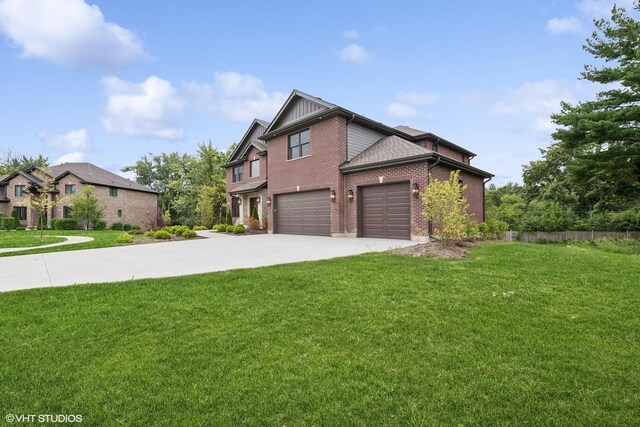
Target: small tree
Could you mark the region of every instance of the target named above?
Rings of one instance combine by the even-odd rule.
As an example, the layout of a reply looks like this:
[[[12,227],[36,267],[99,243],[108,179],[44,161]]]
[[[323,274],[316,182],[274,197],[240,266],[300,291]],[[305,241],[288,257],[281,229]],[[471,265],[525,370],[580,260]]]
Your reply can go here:
[[[226,219],[225,223],[228,225],[232,225],[232,216],[230,211],[228,210],[227,209],[226,215]]]
[[[432,222],[433,228],[433,234],[441,239],[445,245],[449,245],[454,241],[460,240],[464,237],[470,217],[466,210],[468,206],[466,198],[463,193],[466,188],[459,180],[459,176],[460,170],[451,171],[448,181],[441,181],[433,177],[429,173],[429,183],[421,196],[424,207],[422,215]]]
[[[47,225],[46,214],[61,201],[54,199],[53,194],[55,190],[55,182],[54,178],[44,179],[41,185],[38,185],[34,191],[26,191],[29,196],[23,201],[24,205],[34,211],[38,219],[37,222],[37,228],[40,229],[40,237],[43,238],[43,232]]]
[[[78,222],[83,224],[85,230],[88,230],[92,226],[102,219],[104,209],[99,204],[99,199],[93,195],[93,186],[87,185],[76,195],[72,199],[71,210],[72,218]]]

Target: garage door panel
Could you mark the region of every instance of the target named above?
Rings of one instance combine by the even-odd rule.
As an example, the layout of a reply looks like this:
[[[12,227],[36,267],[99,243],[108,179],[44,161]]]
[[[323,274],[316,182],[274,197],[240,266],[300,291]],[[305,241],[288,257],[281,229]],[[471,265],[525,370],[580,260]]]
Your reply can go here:
[[[330,212],[331,207],[328,189],[319,191],[285,194],[276,196],[276,233],[288,234],[325,235],[330,235],[330,223],[331,219]]]
[[[366,237],[391,238],[406,239],[410,239],[410,199],[409,182],[381,185],[361,188],[361,236]]]

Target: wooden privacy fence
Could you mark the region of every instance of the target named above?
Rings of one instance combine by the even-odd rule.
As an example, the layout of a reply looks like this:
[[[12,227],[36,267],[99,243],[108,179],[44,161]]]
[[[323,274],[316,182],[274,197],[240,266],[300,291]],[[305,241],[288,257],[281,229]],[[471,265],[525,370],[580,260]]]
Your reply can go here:
[[[615,232],[599,231],[568,231],[546,232],[527,232],[507,231],[505,235],[505,240],[510,241],[535,242],[543,240],[550,242],[561,242],[567,240],[594,240],[603,238],[614,239],[632,238],[636,239],[640,239],[640,231]]]

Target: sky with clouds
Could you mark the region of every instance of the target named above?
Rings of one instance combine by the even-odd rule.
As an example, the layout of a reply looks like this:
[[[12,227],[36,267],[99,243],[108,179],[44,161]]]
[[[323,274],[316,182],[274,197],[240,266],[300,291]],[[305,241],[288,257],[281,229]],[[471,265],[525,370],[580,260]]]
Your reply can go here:
[[[143,154],[174,151],[195,153],[198,143],[209,141],[222,150],[240,139],[254,117],[270,120],[294,88],[305,92],[392,126],[403,124],[432,132],[478,154],[472,164],[495,174],[496,184],[521,180],[521,166],[540,157],[539,149],[550,145],[553,125],[549,118],[563,100],[571,102],[592,98],[598,87],[578,79],[584,64],[594,62],[580,47],[593,30],[593,20],[609,16],[613,0],[445,2],[404,1],[388,2],[257,2],[166,1],[0,0],[0,150],[35,156],[42,153],[54,163],[88,161],[116,172],[139,159]],[[631,10],[632,0],[621,0],[616,3]]]

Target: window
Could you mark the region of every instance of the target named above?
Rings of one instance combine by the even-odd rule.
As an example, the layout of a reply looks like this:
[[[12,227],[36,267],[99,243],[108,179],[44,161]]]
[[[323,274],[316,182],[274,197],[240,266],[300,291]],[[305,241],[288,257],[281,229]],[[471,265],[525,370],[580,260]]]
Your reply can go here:
[[[25,207],[15,207],[17,213],[18,219],[18,220],[23,221],[27,219],[27,208]]]
[[[254,160],[250,162],[250,177],[255,177],[260,175],[260,160],[258,159],[259,160]]]
[[[71,208],[67,206],[64,206],[63,209],[63,219],[67,219],[72,217]]]
[[[234,166],[233,169],[233,178],[232,182],[239,182],[243,180],[243,166],[241,165],[237,166]]]
[[[16,185],[15,188],[15,197],[24,197],[26,193],[25,190],[25,185]]]
[[[310,155],[310,142],[309,129],[300,132],[295,134],[289,135],[288,152],[288,158],[293,159]]]
[[[433,143],[432,146],[432,151],[437,152],[438,152],[438,145],[435,143]]]
[[[118,209],[117,212],[117,216],[118,218],[122,218],[122,210]]]
[[[118,193],[118,189],[113,187],[110,187],[109,190],[109,195],[112,197],[117,197]]]
[[[463,154],[461,154],[461,159],[462,163],[465,163],[465,155]]]
[[[238,217],[240,216],[239,209],[240,204],[239,203],[239,199],[235,197],[233,197],[232,200],[232,217]]]
[[[65,194],[70,195],[76,194],[76,185],[74,184],[68,184],[66,185],[65,186]]]

